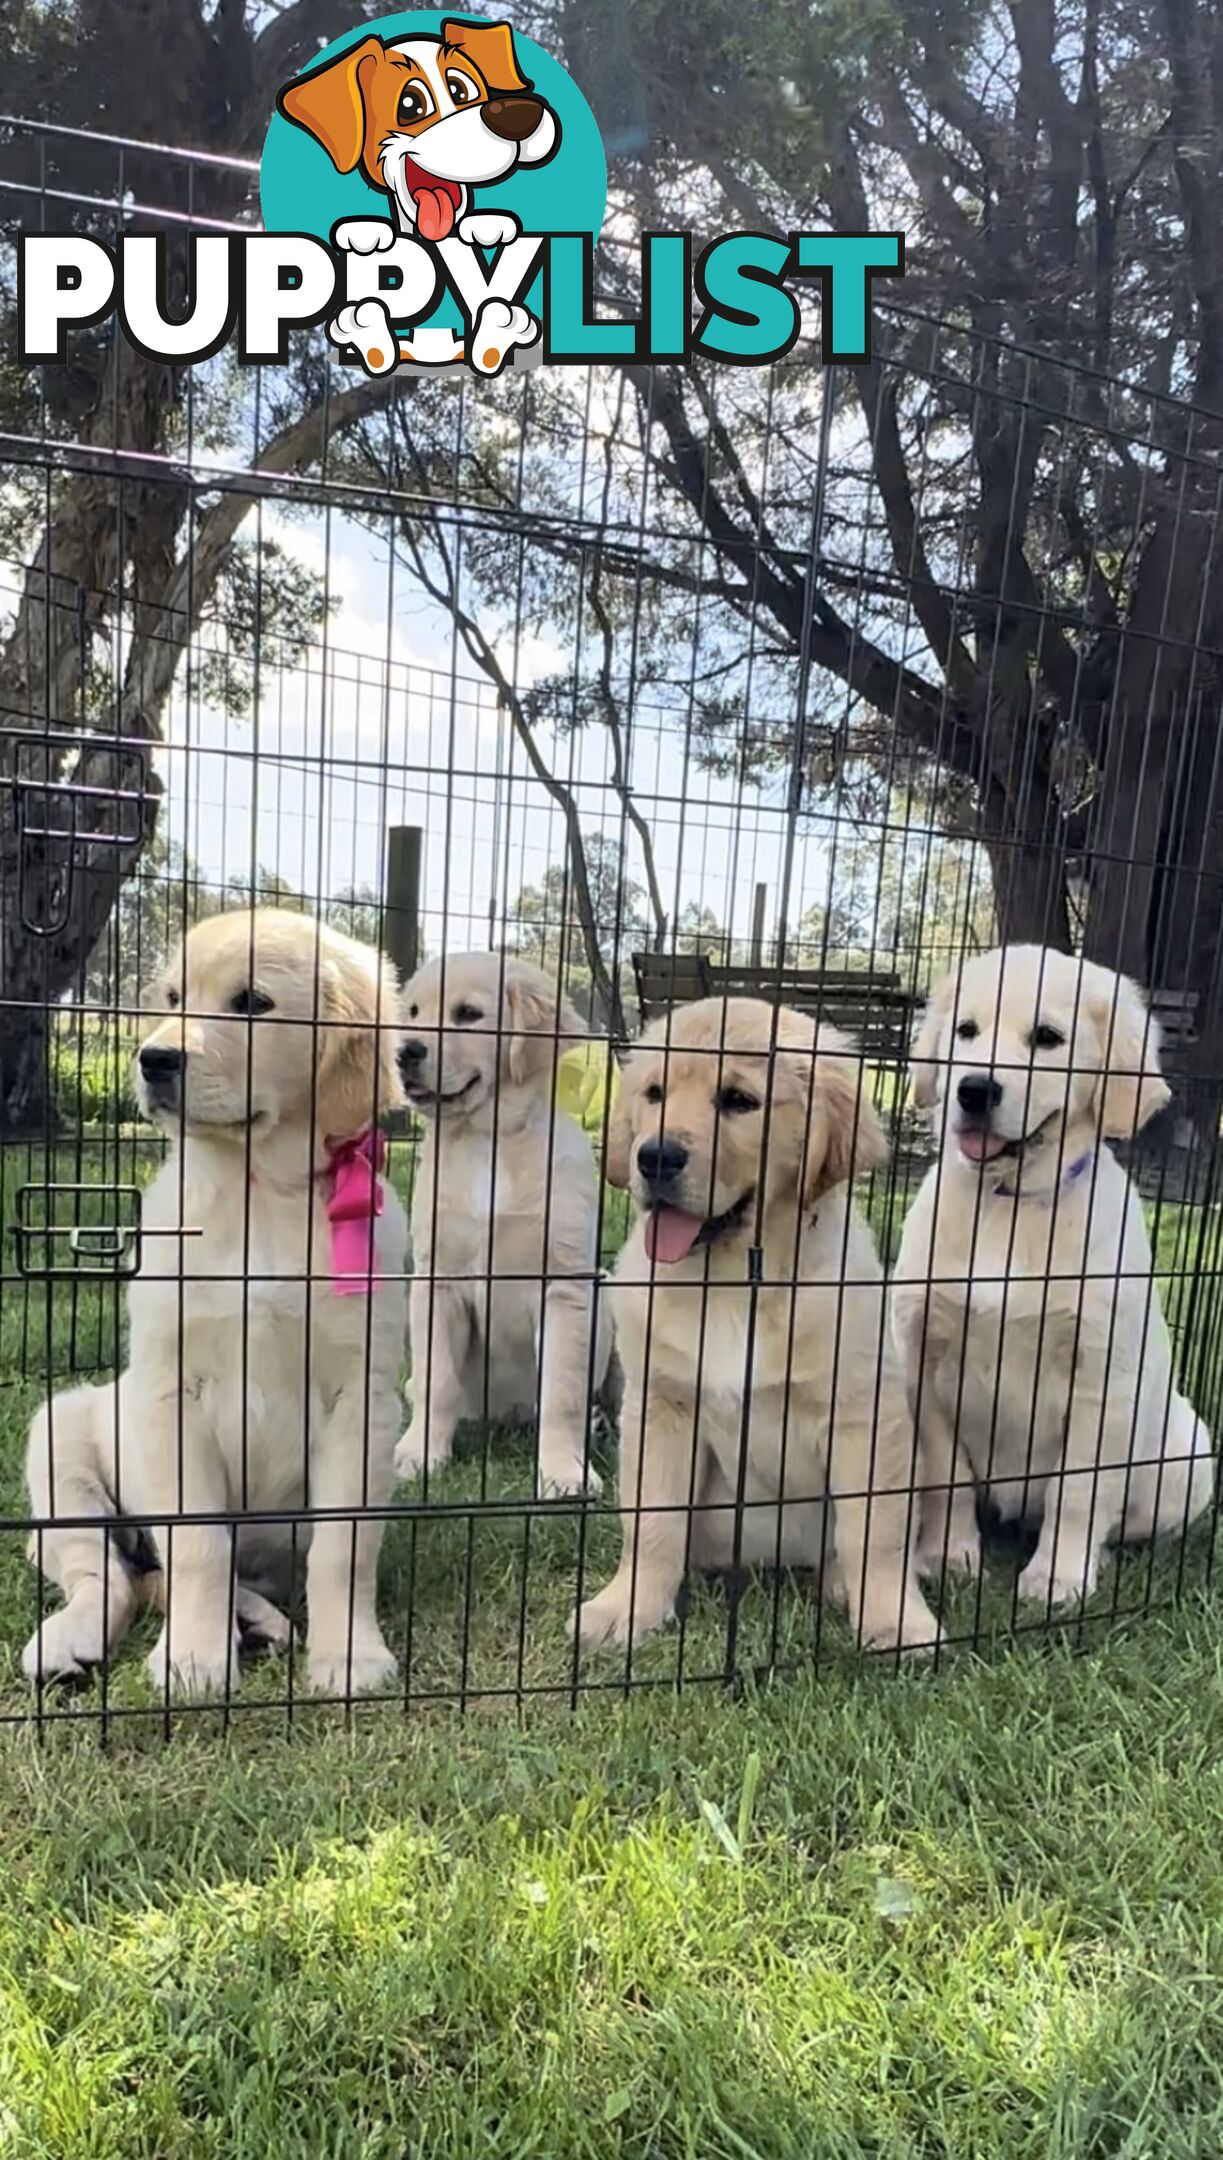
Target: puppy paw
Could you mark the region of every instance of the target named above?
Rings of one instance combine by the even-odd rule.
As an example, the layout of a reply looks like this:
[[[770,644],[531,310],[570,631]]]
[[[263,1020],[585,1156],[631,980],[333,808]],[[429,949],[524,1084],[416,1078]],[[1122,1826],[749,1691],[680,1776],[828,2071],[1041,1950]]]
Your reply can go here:
[[[1040,1547],[1018,1578],[1018,1593],[1021,1600],[1038,1604],[1046,1609],[1071,1606],[1092,1595],[1097,1585],[1098,1563],[1094,1556],[1051,1555]]]
[[[398,1679],[398,1662],[381,1636],[376,1634],[356,1637],[350,1648],[347,1642],[337,1647],[308,1647],[307,1672],[308,1685],[313,1692],[339,1698],[383,1692],[395,1685]]]
[[[538,322],[521,306],[493,298],[485,301],[476,318],[473,328],[470,349],[472,364],[481,375],[494,376],[500,371],[516,348],[534,345],[540,334]]]
[[[964,1576],[973,1581],[981,1574],[982,1554],[980,1537],[976,1531],[959,1533],[953,1528],[950,1538],[945,1541],[942,1531],[922,1536],[918,1543],[914,1562],[917,1574],[923,1579],[937,1580],[946,1575]]]
[[[449,1462],[451,1455],[451,1442],[443,1443],[429,1432],[422,1422],[414,1418],[397,1443],[394,1456],[394,1467],[397,1478],[409,1480],[420,1474],[427,1464],[430,1473],[435,1473]]]
[[[511,214],[503,212],[486,211],[469,214],[459,221],[457,228],[458,237],[464,244],[491,248],[510,242],[518,236],[521,230],[520,222]]]
[[[879,1600],[863,1611],[858,1630],[861,1647],[876,1651],[906,1652],[920,1655],[931,1651],[946,1638],[939,1622],[916,1588],[904,1592],[903,1601]]]
[[[34,1685],[79,1677],[104,1660],[104,1641],[101,1610],[88,1605],[82,1610],[78,1599],[47,1616],[29,1640],[22,1654],[22,1667],[25,1677]]]
[[[397,236],[394,226],[386,219],[352,218],[339,221],[332,234],[332,244],[341,251],[367,255],[388,251],[393,247]]]
[[[588,1464],[580,1454],[566,1455],[556,1454],[541,1459],[537,1471],[537,1496],[542,1499],[581,1496],[597,1497],[602,1492],[602,1479],[592,1464]]]
[[[168,1691],[173,1700],[187,1700],[236,1694],[239,1685],[238,1638],[234,1636],[226,1653],[225,1645],[183,1645],[168,1649],[165,1629],[145,1663],[152,1686],[160,1697]]]
[[[635,1596],[630,1585],[621,1586],[614,1580],[607,1588],[583,1604],[578,1615],[577,1640],[582,1652],[590,1652],[606,1645],[623,1647],[639,1643],[663,1627],[674,1615],[674,1598],[663,1599],[638,1584]]]
[[[398,339],[385,304],[377,296],[345,305],[327,325],[327,336],[336,347],[355,347],[364,370],[372,377],[384,376],[397,366],[399,355]]]
[[[239,1588],[236,1601],[237,1615],[244,1649],[264,1648],[278,1654],[286,1652],[291,1645],[293,1634],[292,1624],[287,1615],[272,1603],[255,1592]]]

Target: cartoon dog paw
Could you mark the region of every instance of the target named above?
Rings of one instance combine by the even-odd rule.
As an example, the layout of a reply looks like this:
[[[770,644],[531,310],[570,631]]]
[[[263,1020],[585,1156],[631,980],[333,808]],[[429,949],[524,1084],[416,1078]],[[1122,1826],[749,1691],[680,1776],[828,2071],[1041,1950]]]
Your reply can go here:
[[[396,241],[396,231],[390,221],[383,219],[352,218],[339,221],[333,229],[332,244],[341,251],[367,255],[390,250]]]
[[[457,233],[460,241],[469,246],[496,247],[511,241],[521,233],[520,222],[510,213],[485,211],[469,214],[458,222]]]
[[[524,307],[491,297],[480,308],[473,327],[470,352],[472,364],[478,372],[491,377],[499,373],[515,348],[533,345],[539,337],[539,324]]]
[[[345,305],[327,325],[327,336],[338,347],[355,347],[367,374],[373,377],[384,375],[396,366],[399,355],[398,339],[385,303],[376,297]]]

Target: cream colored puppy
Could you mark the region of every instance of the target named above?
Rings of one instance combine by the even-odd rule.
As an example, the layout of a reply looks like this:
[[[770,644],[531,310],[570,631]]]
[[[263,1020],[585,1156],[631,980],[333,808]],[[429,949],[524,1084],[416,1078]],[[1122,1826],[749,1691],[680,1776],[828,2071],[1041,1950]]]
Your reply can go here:
[[[620,1483],[624,1543],[615,1578],[581,1611],[582,1644],[637,1641],[670,1617],[687,1566],[725,1567],[735,1551],[733,1502],[743,1479],[741,1559],[819,1569],[825,1540],[823,1502],[832,1501],[835,1573],[862,1641],[881,1647],[931,1645],[938,1632],[907,1558],[914,1433],[887,1341],[881,1268],[847,1183],[854,1170],[883,1160],[885,1141],[861,1086],[861,1057],[842,1036],[786,1009],[734,998],[699,1001],[651,1025],[623,1072],[609,1132],[607,1176],[631,1191],[641,1213],[615,1268],[613,1303],[625,1380]]]
[[[605,1299],[597,1296],[598,1182],[590,1141],[554,1101],[557,1061],[582,1033],[581,1020],[538,968],[500,954],[449,955],[422,967],[403,993],[405,1035],[398,1055],[405,1095],[427,1122],[412,1206],[413,1281],[411,1290],[412,1418],[396,1452],[396,1469],[405,1477],[448,1461],[459,1421],[476,1416],[538,1420],[537,1483],[542,1493],[598,1491],[600,1480],[587,1461],[588,1408],[608,1373],[613,1334]]]
[[[1105,1141],[1131,1136],[1169,1097],[1159,1072],[1157,1033],[1133,984],[1092,963],[1030,945],[979,955],[934,991],[914,1047],[913,1098],[934,1111],[942,1149],[906,1220],[892,1294],[892,1320],[911,1400],[920,1410],[923,1505],[919,1564],[926,1574],[981,1564],[974,1492],[989,1492],[1004,1517],[1041,1520],[1039,1546],[1020,1579],[1020,1594],[1046,1604],[1069,1602],[1093,1590],[1105,1539],[1143,1539],[1162,1529],[1181,1531],[1209,1503],[1214,1485],[1209,1433],[1173,1382],[1169,1335],[1152,1278],[1152,1257],[1140,1200]]]
[[[26,1647],[24,1669],[35,1680],[78,1671],[114,1650],[141,1602],[156,1602],[166,1620],[148,1665],[156,1687],[179,1693],[231,1692],[237,1685],[237,1622],[283,1642],[288,1624],[261,1593],[288,1594],[293,1542],[291,1526],[251,1522],[235,1532],[226,1515],[309,1506],[340,1513],[297,1531],[297,1551],[307,1550],[308,1681],[329,1694],[371,1689],[393,1680],[396,1668],[375,1616],[375,1573],[384,1525],[342,1513],[389,1500],[398,1416],[397,1380],[406,1311],[404,1210],[377,1174],[374,1121],[401,1100],[394,1053],[398,1038],[395,988],[378,954],[297,913],[264,911],[223,915],[194,928],[152,992],[164,1016],[147,1033],[136,1059],[141,1106],[171,1140],[167,1159],[144,1197],[142,1270],[128,1290],[129,1360],[119,1383],[54,1397],[34,1421],[28,1456],[29,1491],[36,1516],[154,1517],[149,1574],[138,1567],[140,1540],[128,1529],[51,1528],[31,1539],[31,1557],[66,1594]]]

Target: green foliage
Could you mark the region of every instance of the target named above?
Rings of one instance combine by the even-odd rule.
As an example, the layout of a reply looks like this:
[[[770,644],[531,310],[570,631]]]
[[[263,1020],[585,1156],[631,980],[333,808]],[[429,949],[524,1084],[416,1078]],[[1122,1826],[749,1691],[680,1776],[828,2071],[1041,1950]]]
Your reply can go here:
[[[51,1049],[53,1110],[58,1129],[67,1132],[103,1127],[113,1129],[137,1123],[141,1115],[135,1092],[132,1069],[137,1037],[130,1030],[80,1028],[56,1030]]]

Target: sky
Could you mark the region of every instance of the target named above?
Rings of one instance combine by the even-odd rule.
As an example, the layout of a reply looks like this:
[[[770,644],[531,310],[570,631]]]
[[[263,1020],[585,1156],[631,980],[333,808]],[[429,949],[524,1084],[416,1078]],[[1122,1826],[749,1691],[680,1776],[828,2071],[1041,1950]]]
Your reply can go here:
[[[455,646],[449,618],[408,586],[365,531],[334,515],[329,522],[329,588],[335,603],[324,641],[300,665],[280,671],[264,659],[262,697],[250,718],[234,718],[200,701],[181,670],[158,762],[166,785],[165,826],[212,880],[249,879],[252,863],[273,870],[296,889],[327,899],[357,884],[380,890],[388,826],[417,824],[424,832],[422,908],[426,943],[434,951],[498,942],[517,894],[565,854],[561,815],[534,776],[490,685]],[[671,915],[697,900],[740,937],[749,932],[756,882],[767,883],[770,925],[778,907],[786,830],[779,790],[744,797],[685,758],[682,715],[649,709],[634,716],[633,797],[651,827],[661,888]],[[540,737],[551,764],[576,789],[583,830],[621,834],[621,806],[608,781],[608,737],[594,726],[559,741],[545,728]],[[569,647],[542,639],[506,640],[497,657],[520,691],[570,662]],[[799,840],[791,921],[822,892],[828,876],[824,839],[811,830]],[[322,530],[267,521],[264,528],[318,571],[325,567]],[[629,874],[642,877],[631,843]]]

